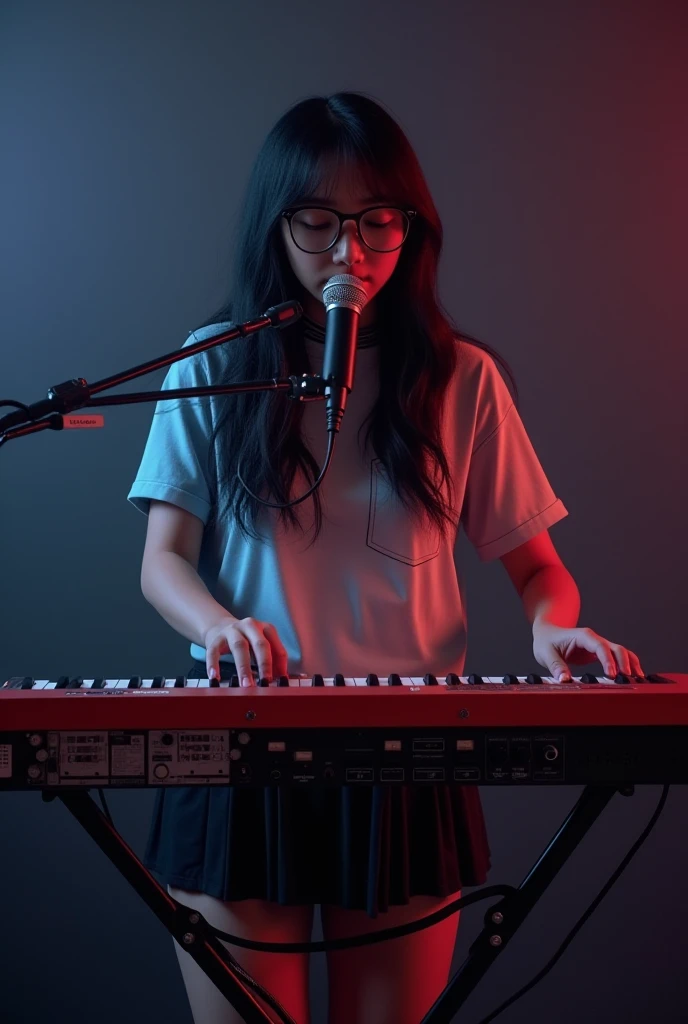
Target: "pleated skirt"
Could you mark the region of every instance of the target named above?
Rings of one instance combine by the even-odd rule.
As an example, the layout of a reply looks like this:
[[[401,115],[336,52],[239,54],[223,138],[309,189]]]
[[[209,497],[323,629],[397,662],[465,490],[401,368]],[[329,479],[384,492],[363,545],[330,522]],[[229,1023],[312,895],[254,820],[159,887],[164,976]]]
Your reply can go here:
[[[205,893],[225,901],[255,898],[283,904],[333,904],[348,909],[364,909],[372,919],[393,905],[405,905],[413,895],[448,896],[462,888],[484,884],[490,865],[490,853],[478,787],[455,784],[412,785],[376,784],[372,786],[243,788],[236,786],[199,786],[158,788],[143,862],[164,884]],[[204,678],[207,666],[196,661],[184,674],[190,678]],[[234,667],[222,664],[222,677],[226,679]]]

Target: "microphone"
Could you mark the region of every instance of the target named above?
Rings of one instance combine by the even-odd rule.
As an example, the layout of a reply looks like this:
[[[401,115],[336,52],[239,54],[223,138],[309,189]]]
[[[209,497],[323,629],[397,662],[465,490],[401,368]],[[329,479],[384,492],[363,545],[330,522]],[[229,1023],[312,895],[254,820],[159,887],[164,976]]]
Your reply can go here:
[[[369,299],[362,280],[351,274],[339,274],[331,277],[323,288],[323,298],[326,314],[323,373],[321,378],[330,385],[325,388],[327,431],[335,433],[339,431],[348,396],[352,389],[355,365],[357,339],[360,314]]]

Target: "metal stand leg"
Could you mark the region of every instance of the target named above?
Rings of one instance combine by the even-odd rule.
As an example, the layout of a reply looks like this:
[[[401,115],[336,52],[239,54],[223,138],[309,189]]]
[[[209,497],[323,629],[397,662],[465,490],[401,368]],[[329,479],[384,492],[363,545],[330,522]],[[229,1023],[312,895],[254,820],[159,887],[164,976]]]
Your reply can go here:
[[[49,801],[58,796],[114,865],[133,887],[169,932],[193,958],[248,1024],[260,1024],[271,1021],[247,985],[238,975],[246,973],[213,934],[202,915],[177,903],[155,880],[96,805],[87,791],[55,792],[43,790],[43,799]],[[633,787],[587,785],[567,817],[519,887],[510,892],[486,912],[484,929],[469,949],[469,955],[423,1019],[419,1024],[450,1024],[464,1003],[616,792],[632,795]],[[285,1020],[291,1019],[284,1010]]]
[[[231,1004],[248,1024],[271,1024],[271,1019],[259,1004],[247,984],[240,979],[235,972],[246,973],[221,943],[208,929],[207,923],[201,914],[177,903],[157,882],[114,828],[92,799],[88,791],[57,792],[43,790],[43,800],[48,801],[58,797],[100,847],[108,858],[133,887],[169,932],[194,959]],[[285,1010],[284,1020],[292,1020]]]
[[[486,912],[484,929],[470,948],[468,956],[442,993],[419,1024],[449,1024],[488,969],[513,935],[616,792],[632,795],[633,787],[603,786],[588,785],[584,789],[577,802],[531,870],[519,886]]]

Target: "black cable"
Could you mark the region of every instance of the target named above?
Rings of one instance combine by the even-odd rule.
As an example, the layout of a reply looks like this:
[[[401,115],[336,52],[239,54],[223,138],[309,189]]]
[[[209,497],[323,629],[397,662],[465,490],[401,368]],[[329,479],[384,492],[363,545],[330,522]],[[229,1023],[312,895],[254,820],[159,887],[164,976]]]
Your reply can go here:
[[[666,803],[670,786],[664,784],[658,804],[648,824],[598,894],[578,920],[553,956],[532,979],[488,1015],[480,1020],[477,1024],[488,1024],[529,991],[544,978],[560,959],[577,934],[618,879],[647,838],[654,827]],[[270,994],[251,978],[229,952],[234,967],[238,968],[247,983],[274,1009],[279,1013],[284,1010]],[[479,891],[456,901],[465,906],[484,898],[489,898],[494,892],[483,891]],[[115,827],[106,803],[103,790],[99,788],[98,791],[106,818]],[[442,917],[456,911],[453,904],[439,912]],[[211,927],[210,931],[215,934],[224,935],[220,930]],[[291,1018],[286,1014],[287,1024],[293,1024]],[[370,941],[372,937],[367,934],[364,939]]]
[[[496,1017],[530,990],[550,971],[563,954],[577,933],[594,911],[619,877],[652,830],[661,813],[666,802],[670,786],[664,785],[657,807],[648,824],[617,868],[581,917],[571,930],[554,955],[546,965],[524,986],[489,1014],[480,1020],[477,1024],[490,1024]]]

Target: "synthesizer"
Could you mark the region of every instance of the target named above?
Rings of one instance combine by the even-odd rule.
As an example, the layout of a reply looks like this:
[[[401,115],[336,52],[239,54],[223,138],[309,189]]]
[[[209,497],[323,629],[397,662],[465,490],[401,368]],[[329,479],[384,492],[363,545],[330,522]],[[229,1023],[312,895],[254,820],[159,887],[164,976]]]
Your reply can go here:
[[[176,677],[108,679],[11,677],[0,688],[0,790],[88,787],[134,788],[175,785],[324,786],[387,784],[639,784],[688,782],[688,674],[607,677],[586,673],[563,684],[545,675],[427,675],[421,677],[289,675],[242,689],[236,675],[225,681]]]

